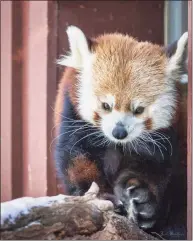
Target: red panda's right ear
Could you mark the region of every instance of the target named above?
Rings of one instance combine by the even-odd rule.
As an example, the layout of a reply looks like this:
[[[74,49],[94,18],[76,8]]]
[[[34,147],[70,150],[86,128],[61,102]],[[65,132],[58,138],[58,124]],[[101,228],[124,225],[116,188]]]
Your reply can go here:
[[[78,28],[74,26],[69,26],[66,31],[67,33],[70,47],[70,51],[69,55],[65,56],[64,56],[59,60],[57,62],[58,64],[66,66],[75,68],[76,69],[82,69],[85,65],[85,63],[89,61],[90,63],[91,53],[91,49],[92,41],[86,37],[84,33]]]

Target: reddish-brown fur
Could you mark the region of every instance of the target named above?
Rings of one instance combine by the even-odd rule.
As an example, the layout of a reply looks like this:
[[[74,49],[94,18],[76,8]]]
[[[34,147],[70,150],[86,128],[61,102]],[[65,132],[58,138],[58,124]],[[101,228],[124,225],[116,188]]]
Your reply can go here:
[[[152,128],[152,120],[153,119],[149,118],[145,121],[145,126],[147,130],[151,130]]]
[[[86,181],[91,181],[89,182],[96,181],[97,181],[100,175],[97,167],[94,162],[91,161],[86,158],[85,156],[81,155],[79,156],[78,156],[73,160],[73,164],[72,166],[68,168],[68,172],[69,178],[72,183],[77,184]]]
[[[75,69],[70,67],[66,67],[64,71],[63,75],[61,79],[58,87],[58,91],[56,97],[54,112],[54,123],[56,127],[56,135],[58,134],[58,130],[61,120],[64,103],[64,96],[67,89],[70,88],[70,95],[71,99],[74,104],[76,103],[76,91],[75,87],[76,81],[76,75],[77,73]]]
[[[93,118],[96,124],[97,123],[98,123],[101,118],[97,112],[94,112],[94,114]]]
[[[98,43],[93,50],[96,56],[93,66],[93,75],[95,86],[95,91],[96,95],[113,94],[116,100],[115,107],[117,110],[126,112],[130,110],[130,102],[134,99],[140,99],[147,104],[150,104],[154,102],[156,96],[163,92],[165,87],[164,74],[167,62],[167,58],[162,47],[148,42],[139,42],[131,37],[118,34],[111,34],[107,35],[101,36],[94,40]]]
[[[136,186],[136,187],[140,185],[140,183],[138,179],[136,178],[132,178],[128,180],[127,185],[130,186]]]

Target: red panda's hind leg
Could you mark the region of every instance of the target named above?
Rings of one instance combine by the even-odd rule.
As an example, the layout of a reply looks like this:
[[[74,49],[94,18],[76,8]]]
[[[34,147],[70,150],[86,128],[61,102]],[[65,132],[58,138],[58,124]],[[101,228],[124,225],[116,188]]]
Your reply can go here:
[[[95,162],[90,160],[85,156],[84,155],[80,155],[78,156],[72,160],[72,164],[69,167],[67,171],[68,177],[71,184],[71,185],[76,187],[76,195],[84,195],[85,192],[89,189],[91,185],[94,181],[100,186],[99,178],[101,176],[97,166]]]

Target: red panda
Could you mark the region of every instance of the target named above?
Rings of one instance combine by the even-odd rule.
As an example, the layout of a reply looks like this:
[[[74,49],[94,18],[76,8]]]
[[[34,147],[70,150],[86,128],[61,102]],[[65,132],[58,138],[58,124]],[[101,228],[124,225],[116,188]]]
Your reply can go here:
[[[97,181],[103,193],[108,192],[115,196],[124,206],[129,219],[135,222],[143,229],[150,229],[156,226],[166,213],[162,210],[169,206],[170,200],[168,189],[178,164],[178,150],[177,135],[175,127],[178,118],[179,106],[178,84],[185,68],[188,34],[184,33],[173,48],[166,49],[161,46],[147,42],[141,42],[130,36],[117,33],[105,34],[93,39],[88,39],[81,30],[71,25],[67,30],[70,47],[70,54],[59,59],[58,64],[66,66],[63,76],[59,85],[59,89],[56,100],[54,116],[57,127],[57,138],[55,148],[56,167],[58,175],[66,186],[69,194],[80,195],[87,191],[92,181]]]

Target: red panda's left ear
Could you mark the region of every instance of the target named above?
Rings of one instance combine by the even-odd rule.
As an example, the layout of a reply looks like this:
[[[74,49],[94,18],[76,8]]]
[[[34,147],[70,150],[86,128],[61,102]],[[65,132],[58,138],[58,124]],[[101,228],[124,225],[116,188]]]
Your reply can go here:
[[[66,32],[68,37],[70,48],[70,54],[66,56],[63,56],[60,60],[56,61],[58,62],[58,64],[66,66],[75,68],[76,69],[81,69],[86,65],[84,64],[90,62],[91,54],[91,52],[92,40],[87,38],[83,32],[77,27],[73,26],[69,26]]]
[[[166,55],[168,58],[172,57],[172,55],[174,55],[176,51],[177,47],[178,40],[177,42],[177,40],[167,46],[166,47],[165,49]]]
[[[178,81],[181,77],[183,74],[187,74],[188,53],[188,32],[185,32],[180,38],[178,41],[176,41],[167,47],[165,51],[166,51],[166,55],[168,58],[169,59],[167,69],[167,73],[170,77],[170,78],[174,79]]]

